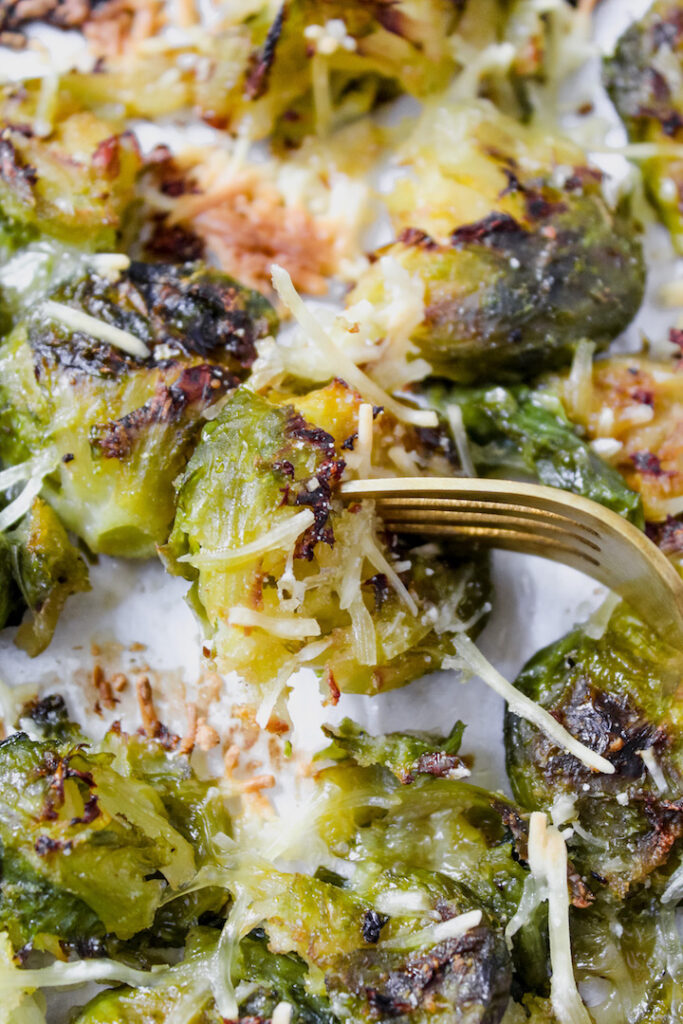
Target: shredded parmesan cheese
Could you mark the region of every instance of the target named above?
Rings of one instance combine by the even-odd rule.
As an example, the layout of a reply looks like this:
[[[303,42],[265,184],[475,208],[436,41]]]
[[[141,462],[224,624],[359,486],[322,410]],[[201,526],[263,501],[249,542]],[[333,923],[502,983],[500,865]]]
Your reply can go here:
[[[602,639],[613,613],[620,602],[620,597],[614,593],[610,593],[598,608],[590,617],[584,625],[584,631],[587,636],[594,640],[598,640]]]
[[[457,916],[448,920],[436,923],[411,934],[394,937],[379,944],[384,948],[394,948],[407,949],[431,947],[446,940],[460,937],[481,923],[482,915],[481,910],[474,910]]]
[[[361,403],[358,412],[358,423],[357,436],[353,452],[346,459],[347,467],[355,471],[361,479],[368,478],[371,474],[374,417],[372,403]]]
[[[666,904],[679,901],[683,895],[683,864],[681,864],[670,877],[669,882],[661,897],[662,903]]]
[[[554,1012],[560,1024],[591,1024],[591,1020],[578,992],[573,970],[569,926],[569,900],[567,882],[567,856],[565,842],[559,831],[553,826],[548,826],[546,815],[540,812],[533,812],[530,818],[528,847],[529,867],[536,882],[543,886],[547,894],[550,958],[552,971],[551,982],[551,1000]]]
[[[126,254],[118,253],[96,253],[89,256],[89,261],[98,274],[113,282],[117,280],[123,272],[129,269],[130,265],[130,259]]]
[[[237,565],[251,560],[271,550],[290,547],[306,529],[312,525],[315,517],[311,509],[304,509],[290,517],[286,517],[281,523],[276,525],[265,535],[238,548],[230,549],[218,549],[209,552],[181,555],[178,561],[187,562],[197,568],[218,568]]]
[[[449,404],[446,410],[449,423],[459,457],[461,466],[466,476],[473,477],[477,475],[471,455],[468,438],[464,427],[461,408],[457,405],[453,404]]]
[[[42,487],[43,480],[52,467],[47,467],[42,471],[37,472],[28,481],[25,487],[16,498],[0,511],[0,533],[13,525],[25,514],[29,511],[34,500],[38,495]]]
[[[228,616],[228,625],[259,628],[275,636],[290,639],[297,639],[320,635],[321,629],[316,619],[297,616],[271,616],[243,606],[237,606],[230,609]]]
[[[363,553],[377,571],[386,575],[388,581],[394,588],[399,596],[413,616],[417,616],[418,610],[416,603],[394,569],[383,555],[372,536],[367,534],[363,536],[361,545]]]
[[[653,749],[650,747],[645,749],[636,751],[637,755],[641,758],[655,785],[660,794],[666,793],[668,787],[666,778],[662,769],[657,760]]]
[[[576,739],[545,709],[520,692],[497,671],[464,632],[457,636],[457,647],[458,657],[446,657],[442,665],[446,668],[455,668],[462,669],[463,663],[497,693],[505,699],[513,713],[526,720],[541,730],[554,741],[592,770],[612,775],[615,769],[611,763]]]
[[[0,490],[4,490],[18,483],[28,479],[39,473],[43,472],[43,459],[30,459],[26,461],[6,468],[0,471]]]
[[[330,370],[377,404],[382,406],[400,421],[424,427],[436,427],[438,422],[436,414],[430,411],[412,409],[396,401],[381,388],[336,346],[327,332],[306,306],[294,288],[290,276],[284,268],[274,264],[271,269],[273,286],[284,304],[289,310],[307,336],[318,345],[330,362]]]
[[[281,1000],[275,1007],[272,1014],[271,1024],[291,1024],[292,1016],[292,1004]]]
[[[129,332],[116,327],[65,304],[49,300],[43,303],[42,310],[46,317],[60,322],[73,331],[80,331],[93,337],[98,340],[112,345],[139,359],[148,359],[152,353],[144,342]]]
[[[375,907],[381,913],[391,916],[406,916],[412,914],[423,914],[431,909],[431,904],[425,892],[421,890],[416,889],[407,891],[395,890],[387,890],[383,892],[379,892],[375,900]]]
[[[594,343],[583,340],[578,343],[574,356],[566,388],[566,399],[572,418],[583,424],[587,422],[591,412],[593,388],[593,357],[595,349]]]

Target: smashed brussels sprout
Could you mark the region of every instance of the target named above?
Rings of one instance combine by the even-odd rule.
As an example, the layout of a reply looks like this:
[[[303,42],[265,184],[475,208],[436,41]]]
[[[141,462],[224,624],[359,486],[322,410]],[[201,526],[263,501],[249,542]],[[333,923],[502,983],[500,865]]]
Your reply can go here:
[[[602,349],[627,326],[642,300],[645,274],[638,229],[625,201],[612,210],[603,197],[600,172],[586,165],[584,153],[569,142],[523,126],[482,102],[465,107],[429,106],[400,154],[414,173],[400,178],[390,199],[397,240],[381,250],[422,281],[425,289],[423,322],[412,335],[420,354],[437,374],[463,383],[515,381],[569,362],[579,340],[587,337]],[[381,261],[375,261],[362,276],[349,302],[385,300]]]
[[[604,59],[603,77],[606,88],[626,128],[630,142],[651,144],[653,151],[641,164],[644,178],[650,197],[661,219],[670,230],[675,249],[683,253],[683,161],[680,157],[680,147],[683,137],[683,8],[679,0],[657,0],[640,20],[631,23],[618,41],[613,55]]]
[[[450,404],[459,407],[468,437],[471,456],[477,472],[499,474],[503,471],[529,473],[541,483],[584,496],[605,505],[640,526],[644,525],[640,496],[625,484],[619,472],[600,457],[578,433],[568,418],[561,403],[550,391],[522,386],[507,388],[501,386],[472,388],[459,387],[445,382],[427,382],[420,389],[430,406],[446,417]]]
[[[125,212],[134,198],[136,177],[143,164],[136,137],[130,131],[118,132],[111,122],[99,118],[71,100],[49,78],[4,86],[0,95],[0,211],[14,236],[21,241],[41,233],[90,249],[111,249],[115,247]]]
[[[67,597],[90,589],[87,564],[71,542],[53,509],[40,498],[35,498],[29,512],[16,528],[0,537],[0,561],[2,576],[2,607],[0,611],[0,627],[14,623],[25,607],[29,613],[28,619],[20,625],[15,642],[32,656],[39,654],[48,646]]]
[[[404,90],[419,97],[444,87],[456,66],[448,39],[459,18],[458,5],[446,0],[398,0],[394,3],[326,0],[322,5],[314,0],[287,0],[280,4],[257,4],[248,17],[233,15],[192,43],[145,54],[144,59],[112,58],[92,73],[70,72],[61,78],[61,91],[79,105],[96,110],[117,102],[129,117],[155,117],[191,108],[214,126],[234,130],[248,118],[251,138],[262,138],[274,132],[277,141],[290,147],[312,132],[323,133],[369,111],[372,107]],[[175,72],[171,81],[167,73],[171,67]]]
[[[218,946],[207,931],[190,942],[185,960],[148,988],[102,994],[83,1011],[78,1024],[104,1024],[114,1020],[132,1024],[161,1020],[175,1008],[189,1003],[201,1024],[230,1020],[270,1019],[278,1002],[288,1002],[293,1021],[320,1024],[372,1021],[422,1024],[460,1020],[473,1024],[499,1024],[509,999],[513,967],[503,933],[504,918],[497,914],[493,904],[505,905],[513,913],[528,872],[515,858],[513,837],[504,820],[513,806],[471,787],[428,776],[404,786],[389,771],[372,765],[361,769],[350,760],[321,773],[317,828],[348,877],[322,870],[314,876],[281,872],[247,851],[226,870],[226,883],[236,897]],[[425,853],[444,825],[443,850],[450,844],[450,865],[463,861],[454,874],[439,867],[441,846],[423,865],[409,860],[407,846],[380,840],[401,833],[406,844],[415,839]],[[385,828],[360,862],[356,856],[364,841],[354,835],[372,830]],[[391,746],[392,738],[377,737],[377,747]],[[459,879],[466,870],[470,876],[467,884]],[[423,825],[428,834],[419,839]]]
[[[64,523],[98,553],[147,558],[168,536],[174,512],[173,480],[183,469],[203,420],[203,413],[237,383],[256,357],[255,340],[276,330],[277,317],[266,299],[224,275],[199,264],[174,265],[133,263],[112,278],[94,271],[62,284],[5,338],[0,347],[0,455],[9,466],[30,459],[39,460],[46,477],[42,491]]]
[[[644,884],[663,888],[672,865],[678,861],[679,839],[683,834],[683,813],[680,807],[683,781],[683,742],[681,738],[681,701],[677,689],[683,668],[683,656],[649,631],[622,603],[612,613],[607,625],[594,622],[575,630],[533,657],[516,680],[516,687],[550,711],[578,739],[608,759],[616,769],[613,775],[591,772],[528,723],[507,712],[505,739],[508,772],[516,798],[527,808],[555,809],[574,829],[568,849],[579,869],[606,884],[620,899]]]
[[[191,110],[214,126],[235,132],[247,126],[250,137],[260,139],[272,134],[278,146],[291,147],[313,132],[323,135],[403,92],[422,98],[444,89],[455,73],[467,79],[479,55],[503,42],[512,52],[507,66],[483,62],[471,86],[515,116],[527,116],[533,104],[529,89],[553,76],[553,38],[572,31],[577,19],[568,3],[537,11],[525,0],[390,0],[345,0],[285,0],[281,3],[254,3],[246,14],[242,8],[226,11],[210,31],[193,33],[193,38],[159,44],[141,54],[107,55],[91,73],[72,71],[60,77],[60,96],[87,109],[124,112],[129,117],[151,118]]]
[[[212,836],[231,827],[216,789],[196,778],[185,759],[172,757],[156,742],[111,731],[99,745],[90,745],[67,718],[62,698],[50,697],[36,704],[28,714],[33,739],[24,731],[16,732],[0,743],[2,873],[0,881],[0,922],[7,931],[16,951],[28,944],[54,952],[58,940],[86,955],[97,954],[106,942],[129,939],[147,931],[157,941],[179,936],[171,929],[173,901],[159,911],[171,891],[187,886],[210,857]],[[226,898],[210,891],[206,909],[220,909]],[[180,900],[177,911],[181,921],[190,917],[187,904]]]
[[[553,379],[548,383],[558,392],[569,415],[577,424],[598,451],[603,448],[615,469],[619,471],[631,489],[641,495],[646,520],[653,524],[663,524],[680,512],[683,495],[683,369],[675,363],[638,356],[616,356],[595,362],[585,388],[576,396],[576,384],[571,378]],[[677,338],[680,332],[672,331],[673,338]]]
[[[211,987],[211,972],[222,969],[216,963],[216,952],[219,934],[215,929],[203,928],[189,933],[183,961],[169,969],[148,988],[121,988],[104,992],[87,1004],[76,1018],[74,1024],[160,1024],[176,1015],[195,1024],[223,1024],[225,1017],[217,1010]],[[291,1024],[337,1024],[327,999],[308,990],[306,986],[307,971],[304,962],[295,955],[280,955],[269,952],[266,937],[262,930],[255,930],[241,940],[235,954],[232,975],[233,984],[241,983],[246,993],[239,1006],[235,1024],[249,1024],[270,1020],[277,1005],[284,1002],[291,1006]]]
[[[337,487],[357,440],[360,396],[337,380],[325,388],[303,395],[261,397],[242,386],[228,397],[218,416],[204,427],[200,441],[180,481],[175,526],[164,552],[170,568],[192,580],[191,603],[204,623],[220,671],[235,670],[275,698],[295,669],[305,664],[322,671],[333,701],[343,691],[373,693],[399,686],[439,666],[445,654],[453,651],[453,633],[477,623],[485,612],[488,583],[484,562],[477,561],[477,568],[442,557],[434,546],[408,549],[386,535],[370,504],[342,507]],[[376,409],[377,434],[392,435],[392,419]]]

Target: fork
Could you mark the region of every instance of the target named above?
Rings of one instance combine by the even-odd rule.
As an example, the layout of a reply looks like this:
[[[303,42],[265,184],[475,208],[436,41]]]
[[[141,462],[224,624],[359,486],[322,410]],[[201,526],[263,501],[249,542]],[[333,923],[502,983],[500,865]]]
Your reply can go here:
[[[440,537],[537,555],[574,567],[602,583],[626,600],[645,622],[672,645],[683,650],[683,581],[667,558],[645,534],[616,513],[591,500],[547,486],[494,479],[452,478],[381,478],[345,482],[340,490],[346,505],[365,499],[375,500],[377,512],[393,532]]]

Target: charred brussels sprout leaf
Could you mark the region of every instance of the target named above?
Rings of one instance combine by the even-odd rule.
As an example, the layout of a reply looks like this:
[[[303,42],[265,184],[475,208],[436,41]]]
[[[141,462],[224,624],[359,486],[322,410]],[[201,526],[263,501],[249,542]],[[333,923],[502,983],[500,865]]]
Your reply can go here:
[[[174,266],[134,263],[114,281],[94,272],[67,282],[51,294],[49,307],[40,306],[0,345],[0,452],[9,465],[38,456],[50,469],[42,491],[67,527],[79,535],[94,552],[146,558],[168,535],[174,512],[173,480],[183,469],[203,421],[202,413],[237,383],[234,373],[244,374],[255,357],[255,340],[275,329],[277,318],[266,300],[227,277],[200,264]],[[113,327],[124,334],[124,341],[137,355],[102,340]]]
[[[683,663],[681,655],[651,633],[623,604],[615,609],[603,634],[587,625],[537,654],[526,666],[516,681],[518,688],[550,711],[575,737],[610,760],[616,770],[612,776],[591,772],[526,722],[509,713],[506,717],[505,738],[508,773],[517,799],[526,807],[549,809],[554,805],[566,807],[569,820],[578,822],[567,848],[579,869],[601,880],[620,898],[650,879],[662,889],[667,868],[683,832],[680,702],[677,689]]]
[[[17,590],[22,602],[29,611],[29,619],[20,626],[15,642],[32,656],[39,654],[47,647],[53,635],[59,616],[68,597],[90,589],[87,564],[70,541],[56,514],[49,505],[40,498],[36,498],[30,511],[15,529],[5,535],[3,542],[10,566],[9,601]]]
[[[190,600],[204,621],[220,670],[238,670],[247,680],[278,694],[295,668],[305,663],[323,670],[333,701],[343,691],[370,693],[399,686],[439,666],[444,655],[453,650],[452,632],[464,624],[476,625],[485,610],[487,579],[484,566],[476,577],[469,565],[450,563],[430,549],[410,552],[410,567],[401,564],[405,548],[390,548],[370,505],[344,508],[335,493],[352,445],[360,398],[337,382],[301,397],[271,395],[270,400],[242,388],[229,397],[218,417],[208,424],[181,480],[174,528],[165,552],[170,566],[193,581]]]
[[[424,320],[412,335],[418,351],[437,374],[464,383],[517,380],[569,362],[578,341],[587,337],[603,348],[628,325],[641,303],[645,274],[638,230],[625,203],[611,210],[603,197],[600,173],[585,165],[585,155],[571,144],[539,134],[481,104],[467,109],[429,108],[402,154],[415,175],[401,180],[391,198],[397,241],[381,250],[424,284]],[[349,300],[380,302],[384,297],[383,262],[379,260],[364,274]],[[562,177],[557,169],[560,163],[574,169]]]
[[[91,249],[111,249],[115,247],[123,216],[134,197],[135,179],[143,163],[136,140],[131,132],[118,133],[113,125],[82,109],[57,89],[50,99],[45,96],[46,84],[41,80],[4,87],[0,99],[0,112],[3,128],[0,138],[0,210],[14,231],[24,236],[44,234]],[[46,112],[53,114],[51,123],[44,122]]]
[[[402,910],[398,901],[391,916],[373,908],[387,891],[397,892],[395,878],[380,878],[362,891],[344,888],[304,876],[272,876],[258,886],[274,897],[278,882],[282,889],[264,926],[272,952],[297,954],[309,965],[310,972],[325,971],[325,987],[335,1015],[344,1022],[399,1019],[403,1022],[450,1021],[455,1013],[475,1022],[499,1022],[508,998],[511,971],[509,955],[501,932],[481,911],[480,905],[470,892],[443,876],[414,872],[400,880],[420,900],[421,914]],[[477,912],[460,934],[448,935],[449,922],[473,910]]]
[[[429,404],[444,416],[452,403],[460,408],[474,463],[479,472],[524,471],[532,474],[543,484],[560,488],[595,500],[642,527],[643,517],[639,495],[627,486],[619,472],[592,450],[588,443],[581,438],[563,410],[562,404],[550,393],[525,387],[462,388],[436,382],[425,386],[423,392]]]
[[[426,774],[437,776],[455,777],[466,774],[467,770],[461,758],[457,756],[465,726],[458,720],[447,737],[431,733],[394,733],[377,736],[372,736],[347,718],[343,720],[339,728],[324,727],[323,732],[332,739],[332,746],[323,752],[323,756],[344,758],[350,756],[361,766],[380,764],[392,771],[401,782],[411,783],[417,775]]]
[[[55,936],[83,952],[94,952],[108,936],[127,941],[139,933],[155,934],[155,916],[164,895],[187,884],[210,856],[207,837],[230,827],[227,818],[211,785],[199,782],[185,762],[171,757],[152,741],[110,733],[99,747],[90,747],[66,720],[60,702],[42,702],[31,710],[34,727],[47,738],[31,739],[23,732],[15,733],[0,744],[0,776],[2,780],[0,915],[16,949],[30,942],[50,950]],[[211,910],[219,908],[226,899],[213,893]],[[187,917],[187,906],[178,909]]]
[[[640,20],[631,24],[618,41],[613,56],[605,59],[603,77],[607,90],[624,123],[631,141],[654,144],[655,154],[643,162],[642,168],[649,195],[662,220],[671,232],[673,242],[678,252],[683,251],[683,221],[682,217],[683,179],[683,162],[676,150],[683,139],[683,90],[681,84],[681,73],[683,69],[683,19],[680,0],[657,0]]]

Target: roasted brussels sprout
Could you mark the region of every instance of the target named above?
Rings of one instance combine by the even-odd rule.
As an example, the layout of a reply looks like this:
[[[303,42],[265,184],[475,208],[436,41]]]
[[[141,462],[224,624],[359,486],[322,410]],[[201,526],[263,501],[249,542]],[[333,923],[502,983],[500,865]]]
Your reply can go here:
[[[654,153],[641,163],[647,189],[661,219],[670,230],[673,243],[678,252],[683,252],[683,163],[678,152],[683,138],[683,89],[681,84],[683,68],[683,9],[679,0],[657,0],[640,20],[630,24],[618,41],[613,56],[605,58],[603,74],[605,85],[632,142],[652,144]]]
[[[377,898],[373,886],[379,878],[400,907],[402,892],[412,887],[412,873],[438,873],[467,888],[495,920],[506,925],[517,909],[527,874],[520,861],[525,846],[518,851],[516,841],[526,842],[527,825],[513,804],[460,780],[436,773],[421,773],[408,784],[400,781],[390,771],[379,766],[362,767],[349,760],[323,771],[319,780],[327,798],[317,826],[332,853],[349,860],[355,869],[351,882],[353,889],[368,898]],[[377,902],[378,909],[389,908],[393,899],[387,894]]]
[[[524,807],[551,810],[571,823],[574,833],[568,843],[570,855],[581,871],[598,879],[620,898],[646,883],[662,889],[672,865],[677,861],[678,840],[683,834],[680,702],[677,689],[683,666],[683,655],[652,634],[622,603],[612,613],[608,623],[594,622],[575,630],[531,659],[516,681],[516,686],[551,712],[576,737],[608,759],[616,769],[612,775],[591,772],[529,724],[510,713],[506,715],[505,740],[508,773],[516,797]]]
[[[213,125],[235,129],[248,117],[251,137],[262,138],[274,132],[278,142],[291,146],[313,131],[323,132],[367,112],[377,103],[404,91],[421,97],[444,87],[457,66],[448,40],[459,19],[459,5],[445,0],[399,0],[395,3],[324,0],[287,0],[279,4],[257,4],[248,17],[234,16],[194,43],[180,48],[188,60],[178,62],[179,46],[173,43],[166,52],[146,53],[144,60],[112,59],[92,73],[71,72],[61,78],[61,91],[73,101],[91,110],[119,103],[129,117],[152,117],[192,108]]]
[[[580,436],[568,418],[560,401],[548,390],[519,386],[511,388],[495,387],[463,388],[440,382],[427,382],[420,389],[430,406],[447,416],[449,405],[459,406],[463,424],[467,433],[473,462],[479,473],[509,471],[530,473],[542,483],[588,497],[612,509],[638,525],[644,525],[640,497],[626,485],[617,470],[601,458]]]
[[[464,109],[439,105],[428,109],[402,155],[415,174],[400,179],[390,200],[398,239],[383,250],[424,284],[424,320],[412,336],[417,348],[437,374],[462,383],[515,381],[569,362],[579,340],[587,337],[602,349],[629,323],[642,301],[644,270],[638,230],[625,201],[612,211],[603,197],[600,172],[585,165],[585,155],[570,142],[519,125],[483,102]],[[348,302],[385,300],[382,267],[379,260],[363,275]]]
[[[68,720],[61,697],[46,698],[30,710],[31,732],[43,737],[31,739],[26,732],[15,732],[0,744],[2,870],[0,884],[0,920],[17,951],[28,943],[54,952],[57,939],[85,954],[98,952],[109,939],[128,940],[148,930],[157,940],[170,934],[168,907],[159,936],[155,931],[155,916],[168,893],[191,882],[202,865],[210,861],[212,836],[231,827],[216,789],[197,779],[184,759],[173,758],[156,742],[111,731],[99,746],[91,746]],[[209,893],[209,909],[219,909],[225,901],[224,894]],[[181,901],[177,911],[186,918],[188,909]]]
[[[167,1014],[183,997],[190,998],[202,1024],[226,1019],[225,988],[228,981],[238,1010],[228,1010],[230,1020],[268,1019],[281,1000],[290,1004],[293,1020],[316,1024],[372,1020],[409,1022],[452,1021],[454,1013],[474,1023],[498,1024],[508,1000],[511,975],[510,959],[501,929],[491,923],[469,891],[443,875],[419,871],[375,879],[372,897],[393,899],[391,914],[380,912],[348,887],[304,875],[286,874],[258,865],[234,884],[248,902],[247,920],[262,918],[262,924],[234,946],[228,960],[205,931],[203,952],[198,957],[191,939],[185,961],[147,989],[126,990],[101,996],[85,1009],[81,1024],[109,1021],[143,1022],[147,1013]],[[226,928],[240,929],[241,920],[228,917]]]
[[[0,210],[17,242],[42,233],[90,249],[111,249],[115,246],[124,213],[134,197],[135,182],[142,160],[136,138],[131,132],[118,132],[115,126],[76,105],[49,79],[5,86],[0,94]]]
[[[15,642],[32,656],[39,654],[48,646],[65,602],[73,594],[90,589],[87,564],[71,542],[57,516],[50,506],[40,498],[35,498],[29,512],[17,527],[0,538],[2,564],[4,568],[3,608],[0,614],[0,625],[11,624],[25,606],[30,616],[19,628]]]
[[[14,577],[12,551],[11,546],[4,535],[0,535],[0,628],[18,624],[21,620],[24,610],[24,605],[21,594]]]
[[[683,449],[681,445],[683,426],[683,373],[678,365],[639,356],[620,356],[596,361],[577,399],[575,382],[571,378],[551,379],[548,385],[559,394],[568,413],[598,451],[602,449],[632,490],[640,493],[646,520],[652,523],[662,523],[683,511]]]
[[[530,824],[511,802],[434,771],[399,780],[381,762],[404,763],[409,736],[370,737],[346,722],[325,754],[342,760],[319,774],[308,827],[313,845],[322,840],[342,875],[323,867],[313,875],[283,872],[257,855],[240,832],[208,874],[195,876],[190,889],[219,881],[234,897],[221,931],[205,927],[189,932],[183,961],[137,981],[138,987],[124,987],[99,995],[82,1009],[77,1024],[143,1024],[189,1013],[198,1024],[287,1018],[302,1024],[350,1024],[355,1021],[398,1021],[404,1024],[460,1020],[473,1024],[498,1024],[515,1006],[510,993],[546,1014],[539,1021],[555,1020],[544,998],[548,975],[543,892],[532,889]],[[597,964],[596,935],[605,922],[594,910],[578,937],[582,976],[593,977],[606,965],[612,951]],[[566,880],[578,923],[590,902],[591,895],[570,865]],[[411,753],[444,751],[454,744],[459,728],[448,737],[413,736]],[[511,952],[503,930],[519,917],[511,936]],[[645,944],[641,957],[650,956],[652,946]],[[605,1017],[600,1024],[616,1024],[615,1017]]]
[[[486,610],[487,578],[483,564],[475,575],[471,567],[436,556],[434,547],[408,550],[377,534],[382,529],[370,506],[343,508],[335,492],[358,429],[360,397],[338,381],[306,395],[259,396],[242,386],[228,398],[219,415],[208,424],[179,484],[177,517],[165,554],[170,567],[193,581],[191,601],[205,625],[220,670],[237,670],[248,681],[278,694],[295,668],[305,664],[323,671],[333,699],[342,691],[373,693],[398,686],[439,666],[444,655],[453,650],[453,631],[478,621]],[[392,435],[391,419],[377,409],[378,434]]]
[[[510,928],[513,973],[512,990],[548,990],[548,944],[542,893],[530,904],[527,892],[533,881],[527,868],[529,823],[516,806],[499,794],[490,794],[440,770],[436,758],[431,769],[398,781],[391,761],[399,743],[405,746],[408,736],[374,737],[374,747],[364,740],[359,764],[356,758],[357,737],[342,738],[345,760],[321,773],[318,779],[326,798],[318,813],[318,831],[333,854],[346,860],[352,872],[345,884],[387,915],[418,913],[432,901],[453,898],[454,893],[482,910],[493,930]],[[509,997],[502,994],[510,984],[509,969],[495,941],[486,955],[481,949],[474,956],[479,965],[473,990],[485,993],[491,1020],[499,1020]],[[568,883],[571,900],[577,908],[589,905],[590,893],[570,866]],[[448,738],[428,737],[436,752],[447,749]],[[336,744],[323,754],[340,755]],[[375,751],[379,763],[369,764]]]
[[[255,340],[276,329],[277,318],[267,300],[224,275],[200,264],[174,265],[132,263],[113,280],[95,271],[62,284],[0,344],[0,454],[8,465],[39,457],[47,474],[42,491],[67,527],[80,536],[94,552],[135,557],[147,557],[167,538],[174,512],[173,479],[183,470],[206,410],[238,382],[235,374],[244,374],[256,355]]]
[[[225,1020],[216,1007],[211,987],[217,980],[216,953],[219,933],[214,929],[195,929],[189,936],[183,960],[166,971],[162,979],[154,979],[148,988],[118,988],[98,995],[82,1009],[73,1024],[144,1024],[171,1019],[174,1012],[181,1013],[186,1006],[193,1024],[221,1024]],[[270,1020],[276,1007],[285,1002],[290,1008],[292,1024],[337,1024],[326,997],[308,991],[306,964],[296,955],[273,954],[269,951],[265,932],[256,929],[241,940],[235,954],[232,973],[234,985],[241,981],[246,994],[240,1003],[235,1024]]]
[[[590,1009],[590,1017],[582,1019],[600,1024],[674,1024],[680,1003],[680,969],[677,962],[680,940],[675,923],[675,911],[663,909],[657,898],[644,893],[619,904],[598,899],[591,907],[571,913],[571,941],[575,974]],[[533,993],[516,994],[517,1002],[511,1003],[503,1024],[561,1024],[562,1019],[554,1014],[550,1000]]]
[[[674,1022],[679,1011],[681,988],[679,951],[680,943],[673,907],[663,907],[656,896],[644,892],[620,904],[607,900],[599,900],[590,908],[574,913],[572,921],[572,945],[576,976],[583,989],[592,995],[589,1005],[592,1019],[597,1024],[651,1024],[655,1022]]]
[[[274,124],[283,142],[290,145],[312,130],[325,132],[333,122],[339,123],[366,112],[380,100],[403,90],[419,97],[444,87],[455,67],[448,39],[458,20],[458,6],[443,0],[428,0],[420,5],[402,0],[388,8],[384,2],[375,3],[298,0],[285,0],[272,21],[259,27],[255,39],[262,38],[261,44],[252,52],[242,88],[241,113],[250,113],[263,127],[258,134],[267,134]]]

